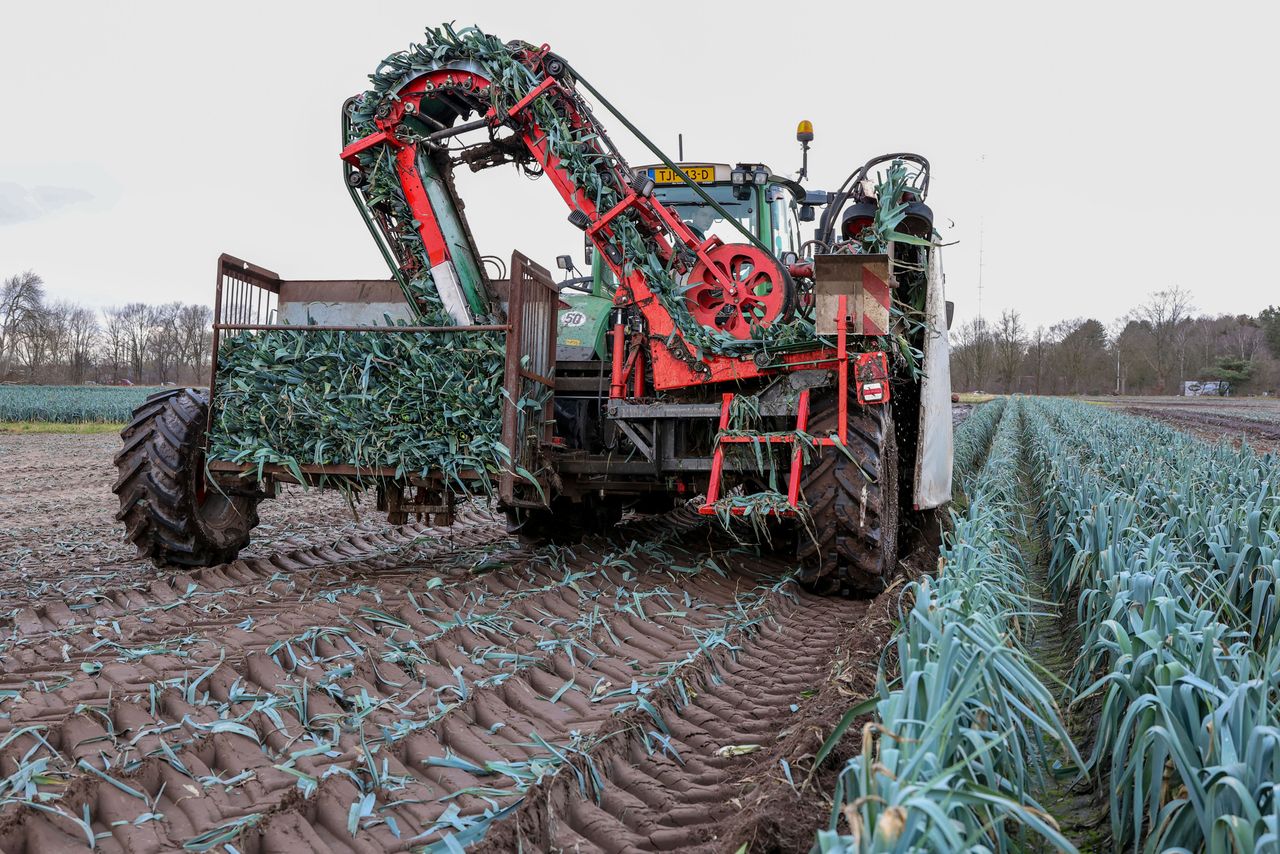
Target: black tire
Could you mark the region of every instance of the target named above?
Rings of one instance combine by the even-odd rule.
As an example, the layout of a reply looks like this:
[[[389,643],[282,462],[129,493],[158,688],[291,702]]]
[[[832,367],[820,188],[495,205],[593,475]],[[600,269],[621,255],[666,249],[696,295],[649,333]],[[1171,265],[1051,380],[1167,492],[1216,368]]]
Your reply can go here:
[[[202,448],[208,409],[207,395],[192,388],[172,389],[151,396],[133,412],[132,420],[122,432],[123,447],[114,458],[119,475],[112,491],[119,496],[120,508],[116,518],[125,524],[127,538],[136,546],[139,559],[149,559],[158,566],[199,567],[231,562],[248,543],[251,530],[258,522],[257,510],[258,496],[228,495],[204,484]]]
[[[800,491],[809,508],[809,523],[796,531],[797,554],[801,563],[801,580],[817,592],[874,595],[883,590],[897,572],[899,523],[898,456],[891,412],[887,406],[860,407],[854,399],[849,402],[848,449],[854,460],[837,448],[822,448],[805,468]],[[812,392],[808,433],[822,438],[837,433],[838,403],[835,390]]]

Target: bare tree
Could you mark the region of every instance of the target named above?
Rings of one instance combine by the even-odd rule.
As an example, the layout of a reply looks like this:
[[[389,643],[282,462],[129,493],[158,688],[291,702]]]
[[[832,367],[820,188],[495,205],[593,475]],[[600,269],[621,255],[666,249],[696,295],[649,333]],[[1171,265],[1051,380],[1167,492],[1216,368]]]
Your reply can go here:
[[[133,382],[138,383],[143,382],[143,373],[146,360],[151,348],[151,340],[154,330],[152,323],[153,312],[151,307],[143,303],[130,303],[119,309],[124,343]]]
[[[1131,319],[1129,314],[1113,321],[1107,328],[1107,337],[1115,367],[1113,393],[1119,395],[1124,393],[1125,375],[1125,361],[1133,355],[1127,351],[1125,333]]]
[[[120,379],[121,370],[127,359],[127,327],[128,319],[124,309],[119,307],[108,307],[103,313],[105,319],[104,332],[102,339],[102,358],[110,370],[109,381],[114,382]]]
[[[66,333],[69,380],[74,383],[83,383],[88,376],[99,335],[100,328],[95,312],[82,306],[73,306],[66,317]]]
[[[44,302],[44,283],[40,276],[30,270],[7,278],[0,285],[0,379],[10,372],[20,339],[24,336],[24,328],[37,323]]]
[[[1004,310],[992,333],[992,343],[996,369],[1005,391],[1016,391],[1016,385],[1019,369],[1022,363],[1026,344],[1026,336],[1020,315],[1016,310]]]
[[[1055,341],[1042,324],[1032,334],[1028,342],[1026,358],[1034,380],[1034,394],[1041,394],[1042,383],[1046,367],[1046,360]]]
[[[1184,325],[1193,309],[1189,293],[1177,285],[1172,288],[1152,293],[1147,302],[1135,309],[1135,317],[1147,327],[1152,343],[1150,353],[1151,365],[1155,373],[1159,393],[1168,393],[1171,379],[1176,365],[1184,364],[1183,346],[1186,332]]]
[[[25,315],[22,323],[17,329],[15,335],[15,350],[18,360],[26,370],[27,382],[34,383],[47,362],[52,351],[52,345],[55,337],[54,328],[55,322],[51,311],[42,305]]]
[[[61,300],[44,306],[44,322],[41,331],[45,338],[45,343],[48,353],[47,378],[52,381],[59,382],[67,381],[65,374],[70,372],[70,333],[71,317],[77,308],[75,304]]]
[[[1106,382],[1108,361],[1106,328],[1097,320],[1076,318],[1059,322],[1050,329],[1051,333],[1057,341],[1054,351],[1054,391],[1076,394],[1085,391],[1100,391],[1110,384]]]
[[[152,334],[150,340],[150,350],[158,382],[176,382],[179,378],[179,373],[185,354],[185,343],[180,326],[180,317],[183,306],[179,301],[153,307],[151,312]]]
[[[205,305],[192,304],[182,306],[178,314],[177,321],[182,357],[190,369],[193,382],[205,382],[204,372],[209,362],[211,346],[212,309]]]
[[[1222,336],[1225,340],[1233,356],[1245,361],[1254,361],[1263,347],[1263,334],[1261,326],[1258,321],[1247,315],[1240,315],[1230,319],[1229,324],[1222,332]]]
[[[976,318],[960,326],[956,339],[958,344],[953,354],[961,375],[966,379],[970,388],[978,390],[985,386],[994,360],[993,355],[992,337],[984,318]]]

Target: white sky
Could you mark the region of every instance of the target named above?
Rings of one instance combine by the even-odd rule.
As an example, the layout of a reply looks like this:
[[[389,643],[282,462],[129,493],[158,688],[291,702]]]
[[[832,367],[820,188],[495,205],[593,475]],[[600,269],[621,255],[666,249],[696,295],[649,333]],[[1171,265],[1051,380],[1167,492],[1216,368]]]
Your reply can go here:
[[[7,3],[0,29],[0,101],[4,106],[0,169],[0,276],[35,268],[54,294],[101,306],[133,300],[211,300],[215,257],[224,250],[293,278],[384,277],[385,268],[346,193],[339,169],[339,109],[381,58],[417,39],[425,25],[474,23],[502,37],[550,43],[671,155],[683,131],[686,159],[763,161],[782,173],[798,169],[797,119],[814,121],[810,187],[830,190],[870,154],[915,149],[934,162],[932,205],[947,238],[948,291],[962,319],[976,314],[980,224],[985,235],[983,313],[1016,306],[1032,325],[1085,314],[1109,321],[1163,286],[1182,284],[1203,312],[1252,312],[1280,299],[1268,238],[1280,225],[1276,97],[1280,6],[1273,3],[1058,3],[674,2],[282,3]],[[526,181],[507,167],[465,181],[468,213],[484,253],[506,255],[516,247],[550,267],[557,253],[580,253],[581,239],[550,183]],[[606,118],[633,164],[650,159]]]

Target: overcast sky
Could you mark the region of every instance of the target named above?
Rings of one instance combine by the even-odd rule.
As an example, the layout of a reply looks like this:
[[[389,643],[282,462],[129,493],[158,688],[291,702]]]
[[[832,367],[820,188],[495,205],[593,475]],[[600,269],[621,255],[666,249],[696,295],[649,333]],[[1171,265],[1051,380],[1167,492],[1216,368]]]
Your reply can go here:
[[[797,119],[815,123],[810,187],[831,189],[868,156],[892,150],[918,150],[935,165],[931,203],[944,229],[948,294],[964,319],[978,311],[979,243],[984,245],[982,313],[1017,307],[1032,325],[1080,315],[1112,320],[1161,287],[1183,285],[1203,312],[1253,312],[1280,299],[1269,237],[1280,223],[1276,103],[1279,8],[1275,3],[926,3],[539,3],[490,0],[454,4],[383,2],[66,3],[8,4],[0,32],[0,94],[4,112],[0,165],[0,276],[34,268],[54,294],[101,306],[136,300],[211,301],[215,259],[224,250],[293,278],[385,277],[385,268],[349,199],[339,171],[339,109],[383,57],[417,39],[424,27],[448,20],[480,26],[505,38],[551,43],[646,133],[674,154],[676,133],[684,133],[686,159],[763,161],[780,173],[798,169]],[[550,267],[556,254],[580,251],[581,239],[550,183],[528,181],[507,167],[463,180],[469,215],[484,253],[505,255],[517,247]],[[634,164],[650,159],[607,119]]]

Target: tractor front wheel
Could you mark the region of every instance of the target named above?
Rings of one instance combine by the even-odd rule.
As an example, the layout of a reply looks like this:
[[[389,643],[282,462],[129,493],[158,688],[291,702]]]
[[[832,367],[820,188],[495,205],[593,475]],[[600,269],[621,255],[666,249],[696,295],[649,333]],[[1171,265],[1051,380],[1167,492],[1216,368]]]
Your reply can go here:
[[[117,519],[125,523],[127,538],[136,546],[139,559],[149,559],[158,566],[207,567],[233,560],[249,542],[251,528],[256,527],[258,496],[228,495],[206,482],[203,461],[203,441],[208,410],[207,396],[193,388],[171,389],[151,396],[133,412],[132,420],[122,432],[123,447],[114,458],[119,474],[113,489],[121,501]]]
[[[892,415],[888,406],[860,406],[850,399],[847,448],[816,448],[814,460],[805,467],[801,490],[808,507],[808,519],[796,532],[802,581],[816,591],[826,593],[846,592],[863,595],[879,593],[897,572],[899,507],[898,459]],[[813,393],[808,432],[819,438],[838,434],[838,394],[832,389],[830,393]]]

